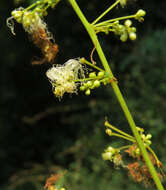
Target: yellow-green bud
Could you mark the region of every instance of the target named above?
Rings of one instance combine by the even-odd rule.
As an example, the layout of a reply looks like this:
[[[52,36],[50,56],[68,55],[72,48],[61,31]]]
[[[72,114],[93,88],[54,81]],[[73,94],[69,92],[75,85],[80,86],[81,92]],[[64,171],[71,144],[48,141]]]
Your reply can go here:
[[[99,87],[100,85],[100,81],[99,80],[95,80],[94,83],[94,87]]]
[[[129,38],[132,40],[136,40],[136,36],[137,38],[136,33],[132,32],[130,33],[129,34]]]
[[[141,136],[144,141],[146,138],[144,134],[141,135]]]
[[[87,96],[90,95],[90,89],[87,89],[85,92],[85,93]]]
[[[151,145],[151,141],[149,140],[147,140],[146,143],[148,146]]]
[[[103,77],[105,75],[104,71],[99,71],[101,72],[98,72],[97,76],[99,77]]]
[[[88,88],[88,87],[87,83],[84,83],[83,85],[85,89]]]
[[[106,85],[109,83],[109,80],[110,79],[106,78],[102,80],[103,84]]]
[[[80,90],[83,91],[85,90],[85,86],[80,86]]]
[[[140,155],[140,149],[138,147],[135,151],[136,156],[137,155]]]
[[[130,27],[132,25],[132,21],[130,20],[126,20],[124,24],[125,24],[126,27]]]
[[[152,135],[151,134],[147,134],[146,137],[146,139],[151,139],[152,137]]]
[[[23,12],[21,11],[20,11],[15,10],[11,12],[11,14],[19,24],[20,22],[21,24]]]
[[[127,0],[120,0],[120,3],[123,8],[127,3]]]
[[[95,78],[96,76],[95,72],[93,72],[89,74],[90,79],[91,78]]]
[[[111,160],[112,154],[111,152],[106,152],[102,154],[102,156],[103,160]]]
[[[88,81],[87,84],[88,88],[89,87],[93,85],[92,81]]]
[[[147,14],[146,13],[144,10],[140,9],[139,9],[136,14],[136,17],[143,17]]]
[[[132,32],[136,32],[136,28],[135,27],[131,27],[130,30]]]
[[[118,151],[116,149],[110,146],[108,148],[107,146],[106,152],[112,152],[110,153],[114,154]]]
[[[105,130],[106,134],[108,134],[110,137],[112,133],[112,130],[111,129],[107,129]]]
[[[121,35],[120,38],[120,39],[122,42],[126,42],[128,37],[127,33],[125,33]]]

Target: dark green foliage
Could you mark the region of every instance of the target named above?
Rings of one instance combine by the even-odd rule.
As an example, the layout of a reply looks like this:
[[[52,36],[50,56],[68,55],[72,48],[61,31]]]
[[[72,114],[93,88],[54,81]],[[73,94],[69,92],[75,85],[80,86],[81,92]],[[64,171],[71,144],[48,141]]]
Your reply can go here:
[[[130,131],[130,130],[117,101],[114,96],[111,87],[101,87],[92,92],[91,96],[87,97],[81,92],[77,95],[71,97],[67,95],[60,101],[53,96],[49,82],[44,74],[50,65],[32,66],[31,62],[36,55],[40,58],[40,52],[33,45],[19,24],[15,24],[16,37],[12,35],[5,25],[6,19],[14,8],[12,2],[0,1],[1,21],[0,39],[1,41],[0,100],[1,107],[0,112],[0,154],[1,172],[0,179],[1,182],[0,189],[5,190],[16,190],[23,189],[38,190],[42,188],[47,177],[62,170],[67,170],[65,182],[67,188],[73,190],[120,190],[124,189],[131,190],[145,189],[145,187],[139,184],[135,184],[127,175],[127,171],[115,170],[110,163],[104,162],[101,157],[101,154],[107,145],[118,146],[125,144],[122,140],[111,138],[105,135],[104,128],[104,119],[106,115],[110,122],[123,130]],[[116,15],[126,15],[130,13],[135,13],[138,8],[142,7],[147,11],[147,15],[143,24],[138,24],[138,40],[134,42],[121,43],[117,37],[100,35],[101,43],[116,76],[119,82],[119,85],[125,97],[138,126],[144,127],[146,131],[152,133],[153,148],[158,154],[164,165],[166,164],[165,140],[166,126],[165,114],[166,106],[165,100],[166,94],[166,71],[165,67],[166,57],[166,49],[165,10],[166,2],[162,0],[160,1],[137,1],[129,4],[128,8],[122,10],[120,7],[112,12]],[[69,59],[83,56],[88,59],[93,46],[85,30],[69,5],[64,0],[54,10],[50,10],[48,17],[46,19],[50,30],[55,36],[55,41],[59,45],[60,51],[55,62],[59,64],[63,63]],[[79,4],[90,21],[91,21],[107,8],[110,2],[97,0],[92,1],[84,0],[79,0]],[[98,60],[96,54],[93,59]],[[108,17],[112,16],[114,14],[109,14]]]

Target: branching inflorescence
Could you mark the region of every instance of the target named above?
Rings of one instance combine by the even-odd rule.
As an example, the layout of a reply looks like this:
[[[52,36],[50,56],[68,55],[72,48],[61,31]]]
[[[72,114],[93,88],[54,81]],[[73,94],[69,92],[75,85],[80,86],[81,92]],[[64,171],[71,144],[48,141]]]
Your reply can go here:
[[[99,87],[102,83],[104,85],[111,84],[127,120],[134,135],[133,136],[123,131],[112,125],[107,121],[105,122],[106,132],[109,136],[115,136],[129,141],[131,144],[118,148],[110,147],[112,146],[107,147],[102,155],[102,159],[111,161],[116,167],[121,167],[127,169],[131,177],[137,182],[143,182],[147,187],[153,179],[158,190],[163,190],[163,188],[160,180],[163,179],[162,165],[155,153],[150,146],[151,144],[151,134],[145,135],[142,128],[136,126],[130,112],[118,87],[118,83],[112,72],[103,52],[97,37],[98,33],[102,32],[109,35],[111,32],[118,36],[122,42],[126,42],[128,39],[133,40],[137,39],[136,28],[132,24],[132,19],[142,22],[144,21],[145,11],[141,9],[132,15],[120,17],[99,22],[106,14],[119,4],[123,7],[127,4],[127,0],[117,0],[95,20],[91,23],[88,22],[75,1],[76,0],[68,0],[84,25],[94,45],[90,58],[91,62],[83,58],[70,59],[61,65],[55,64],[45,73],[52,85],[54,95],[60,99],[62,98],[65,93],[77,93],[79,87],[80,91],[84,91],[86,95],[90,95],[92,90]],[[41,49],[43,57],[42,59],[33,61],[33,64],[41,64],[46,62],[50,63],[54,63],[54,60],[59,50],[58,45],[54,43],[53,35],[48,31],[46,23],[43,21],[43,17],[47,15],[47,9],[50,7],[54,8],[60,0],[38,0],[33,4],[26,8],[19,8],[11,12],[11,17],[7,19],[7,24],[14,35],[14,25],[13,18],[19,23],[22,24],[26,32],[30,35],[32,40],[37,47]],[[59,188],[54,183],[57,179],[57,175],[48,179],[45,188],[49,190],[64,190],[64,187]],[[93,52],[96,49],[104,69],[99,67],[93,60]],[[123,156],[124,152],[134,159],[134,161],[130,163],[125,163]],[[88,73],[89,69],[86,67],[90,67],[93,71]],[[155,166],[160,170],[158,173],[154,167]]]

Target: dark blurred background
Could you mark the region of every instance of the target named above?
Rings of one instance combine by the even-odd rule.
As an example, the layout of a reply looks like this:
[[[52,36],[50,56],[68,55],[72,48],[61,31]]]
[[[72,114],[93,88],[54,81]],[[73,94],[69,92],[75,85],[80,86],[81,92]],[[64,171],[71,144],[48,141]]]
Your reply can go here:
[[[66,172],[65,184],[68,190],[120,190],[124,189],[131,190],[145,189],[144,185],[134,183],[127,173],[121,169],[116,169],[109,163],[102,161],[101,154],[108,145],[118,147],[126,144],[126,142],[119,139],[109,137],[105,134],[104,121],[106,115],[110,122],[125,131],[131,132],[114,94],[112,90],[109,86],[99,88],[93,91],[90,96],[86,96],[81,92],[77,95],[71,95],[66,94],[61,101],[54,97],[51,86],[45,74],[50,65],[46,64],[35,66],[31,64],[32,60],[36,57],[40,57],[40,52],[33,44],[28,35],[19,24],[15,23],[15,28],[16,36],[12,35],[9,29],[6,25],[6,19],[10,16],[10,12],[14,9],[20,6],[28,6],[32,1],[10,1],[0,0],[0,50],[1,48],[0,90],[0,190],[38,190],[43,188],[46,178],[52,174],[64,171]],[[165,113],[166,107],[166,52],[166,13],[165,15],[166,4],[166,0],[155,1],[145,0],[130,0],[127,7],[123,9],[120,6],[112,11],[106,18],[116,17],[135,13],[138,9],[143,8],[147,13],[144,23],[140,23],[134,22],[137,28],[137,40],[133,42],[129,41],[123,44],[117,37],[112,34],[106,36],[102,34],[99,37],[101,44],[113,71],[119,82],[120,88],[132,113],[137,125],[144,128],[146,133],[151,133],[153,137],[153,148],[158,155],[163,164],[166,165],[166,140],[165,136],[166,130],[166,117]],[[56,43],[59,45],[60,51],[56,58],[55,63],[62,64],[71,58],[84,57],[88,59],[93,46],[84,28],[67,1],[61,1],[54,10],[49,10],[49,13],[45,20],[48,24],[49,30],[53,33]],[[112,1],[106,0],[78,0],[79,5],[89,20],[92,21],[108,7]],[[93,59],[98,60],[96,52]]]

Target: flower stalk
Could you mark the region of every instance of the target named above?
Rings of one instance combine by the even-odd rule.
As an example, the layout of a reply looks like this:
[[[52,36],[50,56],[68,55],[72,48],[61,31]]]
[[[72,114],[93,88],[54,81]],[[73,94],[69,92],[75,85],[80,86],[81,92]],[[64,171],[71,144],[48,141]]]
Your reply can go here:
[[[120,90],[117,83],[115,82],[111,82],[112,87],[116,96],[123,111],[131,129],[134,136],[141,151],[143,157],[151,175],[155,183],[158,190],[164,190],[164,189],[159,178],[155,169],[150,159],[146,149],[137,130],[135,123],[131,114],[126,103]],[[77,4],[75,0],[68,0],[72,7],[83,24],[89,35],[95,47],[101,61],[105,70],[110,76],[110,78],[114,78],[114,76],[107,61],[99,42],[95,32],[93,28],[93,25],[90,24],[85,17]]]

